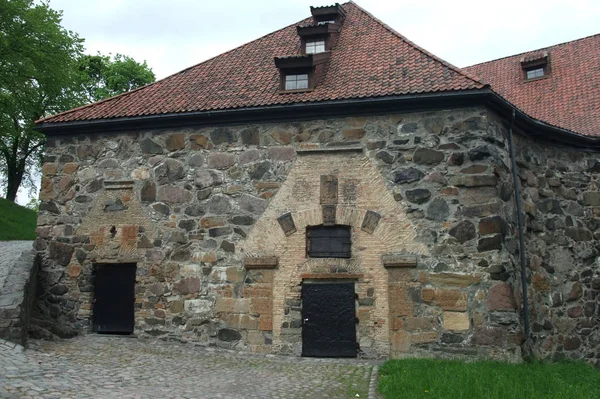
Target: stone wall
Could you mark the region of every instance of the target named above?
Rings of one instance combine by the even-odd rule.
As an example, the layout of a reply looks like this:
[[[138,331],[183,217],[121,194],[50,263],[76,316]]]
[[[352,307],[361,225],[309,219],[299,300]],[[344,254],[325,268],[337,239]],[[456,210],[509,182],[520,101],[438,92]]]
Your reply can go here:
[[[354,280],[357,294],[358,340],[363,354],[370,356],[462,356],[519,360],[522,337],[515,209],[505,129],[493,114],[480,108],[436,112],[307,121],[289,124],[265,124],[51,138],[44,166],[36,248],[44,255],[42,307],[50,316],[88,331],[92,314],[94,264],[101,262],[136,262],[136,334],[258,351],[299,354],[301,342],[301,281],[317,278]],[[337,221],[352,226],[352,258],[347,262],[322,262],[306,258],[305,227],[323,222],[325,213],[320,196],[320,178],[331,175],[338,181],[337,202],[330,204]],[[520,172],[524,185],[553,169],[541,162],[553,151],[568,159],[567,151],[525,145],[520,156],[531,167]],[[577,242],[597,247],[597,228],[578,226],[594,222],[592,205],[583,209],[568,234],[590,240]],[[569,285],[567,274],[576,269],[582,285],[595,281],[583,271],[591,266],[594,256],[585,259],[574,258],[569,272],[555,272],[562,277],[556,287]],[[594,201],[594,191],[593,174],[575,193],[581,201]],[[533,230],[527,235],[529,252],[545,251],[537,246],[546,239]],[[362,229],[368,210],[382,219],[370,232]],[[288,235],[278,219],[289,212],[295,231]],[[579,165],[598,158],[597,154],[583,154]],[[539,289],[540,273],[534,271],[532,289]],[[544,202],[529,199],[530,186],[523,195],[539,208]],[[526,151],[538,152],[533,163]],[[544,302],[532,293],[537,308]],[[579,299],[582,313],[590,306]],[[416,262],[397,261],[413,255]]]
[[[599,154],[573,149],[552,147],[518,137],[516,144],[521,183],[523,188],[523,202],[526,215],[526,239],[529,273],[532,330],[535,338],[534,348],[538,357],[557,359],[585,359],[600,366],[600,158]]]

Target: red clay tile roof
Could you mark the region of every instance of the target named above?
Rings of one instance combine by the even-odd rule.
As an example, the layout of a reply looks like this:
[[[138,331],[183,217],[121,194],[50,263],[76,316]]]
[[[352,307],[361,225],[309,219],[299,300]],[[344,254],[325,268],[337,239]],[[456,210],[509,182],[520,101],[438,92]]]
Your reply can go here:
[[[282,29],[154,83],[131,92],[43,119],[37,122],[50,123],[104,119],[200,111],[219,110],[310,102],[477,89],[485,87],[481,82],[415,45],[355,4],[351,2],[343,5],[347,15],[330,59],[327,73],[312,92],[278,94],[280,75],[274,64],[274,57],[300,54],[300,39],[295,28],[299,24],[313,21],[308,19]]]
[[[577,133],[590,136],[600,136],[600,34],[569,42],[468,67],[462,69],[490,83],[494,91],[532,117],[558,127]],[[527,61],[539,58],[544,52],[548,52],[550,71],[549,77],[527,82],[524,79],[521,60]]]

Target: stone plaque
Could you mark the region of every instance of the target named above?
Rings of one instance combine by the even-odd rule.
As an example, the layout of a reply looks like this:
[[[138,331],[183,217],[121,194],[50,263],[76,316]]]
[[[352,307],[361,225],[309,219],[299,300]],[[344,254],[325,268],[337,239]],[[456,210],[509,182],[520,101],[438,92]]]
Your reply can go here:
[[[418,256],[409,254],[383,254],[382,257],[382,262],[385,268],[413,268],[417,266],[418,260]]]
[[[321,204],[338,204],[338,181],[337,176],[331,175],[321,175],[320,196],[320,200]]]
[[[279,223],[286,236],[288,236],[292,234],[297,231],[291,212],[289,212],[280,216],[277,220]]]
[[[247,269],[272,269],[277,267],[278,263],[278,258],[274,256],[269,256],[265,257],[248,257],[244,259],[244,267]]]
[[[372,234],[375,230],[382,216],[378,213],[370,210],[368,210],[365,215],[361,228],[364,231],[370,234]]]
[[[344,203],[355,203],[357,199],[357,194],[359,181],[356,179],[349,179],[342,182],[342,199]]]
[[[332,226],[336,224],[336,205],[322,205],[322,213],[323,225],[326,226]]]

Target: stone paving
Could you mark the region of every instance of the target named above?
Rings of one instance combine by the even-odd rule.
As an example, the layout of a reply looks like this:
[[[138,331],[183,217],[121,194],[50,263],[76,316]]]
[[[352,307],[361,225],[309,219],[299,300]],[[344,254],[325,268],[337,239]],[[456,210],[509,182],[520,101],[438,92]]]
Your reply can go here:
[[[24,251],[32,250],[33,241],[0,241],[0,289],[2,289],[11,270],[15,263],[21,256]]]
[[[89,334],[72,339],[53,342],[30,341],[31,347],[25,351],[19,346],[0,340],[0,398],[65,398],[231,398],[367,398],[374,395],[374,372],[377,368],[375,362],[353,359],[320,359],[251,354],[179,343],[137,339],[133,337]]]

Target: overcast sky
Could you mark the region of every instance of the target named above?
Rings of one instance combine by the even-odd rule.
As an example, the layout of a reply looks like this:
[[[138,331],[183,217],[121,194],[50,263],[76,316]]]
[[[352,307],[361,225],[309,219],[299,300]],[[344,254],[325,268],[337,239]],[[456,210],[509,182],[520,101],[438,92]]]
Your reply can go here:
[[[283,27],[310,16],[309,6],[329,5],[333,3],[319,0],[283,0],[277,1],[255,0],[229,1],[172,0],[50,0],[50,7],[63,11],[63,26],[79,34],[85,41],[86,53],[121,53],[131,56],[138,61],[146,61],[160,79]],[[600,32],[600,0],[503,0],[499,1],[467,0],[360,0],[358,4],[412,41],[456,66],[462,67],[595,34]],[[19,198],[20,204],[28,201],[24,193]]]

